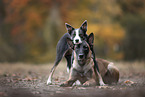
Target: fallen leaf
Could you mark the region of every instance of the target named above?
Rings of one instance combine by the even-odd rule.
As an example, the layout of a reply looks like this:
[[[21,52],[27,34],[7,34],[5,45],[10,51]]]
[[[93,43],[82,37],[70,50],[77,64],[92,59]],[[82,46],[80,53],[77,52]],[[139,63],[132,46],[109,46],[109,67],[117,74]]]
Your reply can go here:
[[[135,82],[128,80],[123,82],[126,84],[134,84]]]
[[[127,80],[123,82],[125,83],[125,84],[129,86],[133,85],[134,83],[135,85],[135,82],[128,80]]]

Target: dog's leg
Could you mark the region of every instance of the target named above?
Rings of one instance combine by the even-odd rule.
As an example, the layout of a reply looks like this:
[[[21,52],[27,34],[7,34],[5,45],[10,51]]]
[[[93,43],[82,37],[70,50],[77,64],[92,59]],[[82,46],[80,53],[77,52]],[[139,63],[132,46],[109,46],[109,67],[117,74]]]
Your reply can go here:
[[[71,55],[66,55],[65,57],[67,61],[67,72],[69,73],[71,66]]]
[[[97,71],[96,70],[99,80],[100,87],[101,86],[105,86],[106,85],[103,80],[101,74]]]
[[[95,57],[94,48],[93,50],[93,45],[89,46],[91,47],[91,49],[93,57],[94,64],[94,68],[97,73],[99,79],[99,83],[101,87],[102,86],[106,85],[103,80],[99,70],[98,63]]]
[[[73,83],[77,80],[72,78],[68,80],[60,85],[62,87],[68,87],[73,85]]]
[[[67,87],[72,86],[75,81],[78,80],[78,74],[76,70],[76,69],[71,68],[70,72],[69,79],[60,85],[62,87]]]
[[[105,86],[106,85],[103,80],[99,70],[98,64],[96,60],[95,55],[93,48],[92,46],[93,59],[94,63],[94,68],[96,71],[98,75],[99,81],[100,86]]]
[[[59,62],[61,61],[62,57],[60,57],[59,60],[57,59],[54,65],[51,70],[50,74],[47,81],[47,85],[53,84],[52,83],[52,77],[55,70]]]
[[[52,84],[52,77],[55,70],[57,66],[61,60],[63,56],[66,51],[67,50],[58,49],[57,48],[57,52],[61,52],[60,51],[61,50],[62,52],[61,53],[57,53],[56,60],[54,66],[52,68],[48,79],[47,82],[48,86],[50,84]],[[58,51],[58,50],[59,50],[59,51]]]
[[[63,83],[59,85],[62,87],[67,87],[72,86],[75,81],[77,80],[77,76],[75,71],[71,71],[70,74],[69,79]]]
[[[47,81],[47,84],[52,84],[52,77],[55,70],[57,66],[61,60],[62,58],[68,50],[69,48],[68,43],[67,45],[66,38],[69,37],[70,37],[68,33],[66,33],[59,41],[57,45],[57,54],[56,52],[57,56],[56,54],[56,60],[54,65],[52,69],[51,70],[49,77]]]
[[[100,73],[97,61],[96,60],[95,54],[94,50],[93,45],[90,45],[90,46],[92,53],[94,64],[95,67],[99,73]]]
[[[95,86],[96,84],[96,83],[95,79],[92,78],[90,79],[84,83],[83,82],[83,86]]]
[[[99,71],[99,68],[96,60],[93,59],[94,63],[94,66],[96,70],[99,80],[100,87],[101,86],[105,86],[107,84],[105,84]]]
[[[116,83],[118,82],[119,78],[119,72],[118,68],[113,65],[113,63],[111,63],[108,65],[108,69],[104,77],[103,78],[105,83],[109,84]]]
[[[52,68],[49,76],[47,81],[47,85],[53,84],[52,83],[52,77],[55,70],[56,66],[52,66],[54,67]]]

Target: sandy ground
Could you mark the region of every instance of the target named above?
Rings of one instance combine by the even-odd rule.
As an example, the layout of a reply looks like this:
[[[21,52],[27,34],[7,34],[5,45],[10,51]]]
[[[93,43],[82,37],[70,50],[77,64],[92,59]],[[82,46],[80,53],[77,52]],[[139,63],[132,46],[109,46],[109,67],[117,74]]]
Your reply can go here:
[[[115,84],[107,86],[103,86],[85,87],[78,86],[70,87],[59,87],[59,84],[63,82],[68,79],[68,74],[66,71],[66,64],[65,62],[61,62],[57,68],[54,75],[53,80],[53,85],[46,85],[46,82],[51,68],[53,64],[37,64],[11,63],[1,63],[0,66],[0,97],[65,97],[63,96],[70,97],[145,97],[145,62],[114,62],[117,67],[119,68],[120,72],[120,79],[118,83],[119,84]]]

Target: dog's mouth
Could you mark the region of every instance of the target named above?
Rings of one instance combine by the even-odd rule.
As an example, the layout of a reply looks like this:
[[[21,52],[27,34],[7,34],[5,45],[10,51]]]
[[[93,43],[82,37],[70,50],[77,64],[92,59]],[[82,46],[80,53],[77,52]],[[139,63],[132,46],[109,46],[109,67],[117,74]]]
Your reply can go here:
[[[85,60],[83,59],[78,59],[78,63],[81,65],[83,65]]]
[[[85,63],[85,55],[83,54],[78,54],[78,63],[81,65]]]

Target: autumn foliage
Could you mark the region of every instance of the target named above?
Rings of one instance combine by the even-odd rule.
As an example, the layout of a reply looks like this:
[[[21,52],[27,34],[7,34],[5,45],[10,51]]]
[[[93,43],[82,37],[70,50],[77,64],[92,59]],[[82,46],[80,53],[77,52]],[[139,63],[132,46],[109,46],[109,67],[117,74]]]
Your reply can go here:
[[[145,19],[144,16],[145,3],[144,0],[137,0],[139,1],[133,0],[95,0],[2,0],[0,3],[0,46],[1,44],[0,51],[0,61],[17,61],[40,62],[44,62],[53,61],[55,57],[56,53],[55,48],[56,50],[56,45],[61,36],[66,32],[64,23],[66,22],[72,25],[73,27],[78,28],[84,20],[88,20],[88,34],[92,32],[95,34],[95,50],[97,57],[102,57],[111,59],[120,60],[126,58],[127,49],[124,49],[126,46],[123,41],[125,37],[130,37],[125,35],[128,33],[128,27],[123,27],[127,21],[128,13],[132,16],[136,16],[142,19]],[[126,26],[131,25],[130,23]],[[136,59],[138,58],[132,57]]]

